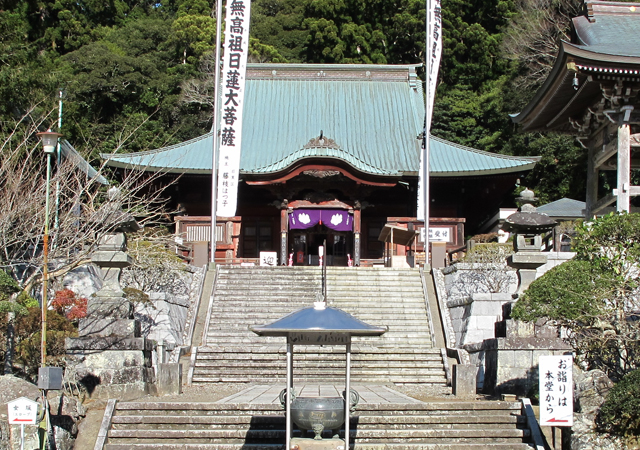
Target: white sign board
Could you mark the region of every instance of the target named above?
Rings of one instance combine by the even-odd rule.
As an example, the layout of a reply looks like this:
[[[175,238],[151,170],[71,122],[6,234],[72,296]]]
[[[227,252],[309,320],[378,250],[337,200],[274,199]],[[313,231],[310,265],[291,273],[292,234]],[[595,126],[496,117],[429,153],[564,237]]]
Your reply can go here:
[[[452,242],[451,229],[450,227],[429,227],[429,242]],[[424,235],[424,227],[421,230],[421,242],[425,242]]]
[[[540,426],[564,426],[569,427],[573,425],[573,388],[572,371],[573,359],[572,355],[560,355],[556,356],[541,356],[539,359],[539,384],[540,406]]]
[[[9,424],[14,425],[35,425],[37,422],[38,403],[27,398],[22,397],[8,403],[8,416]]]
[[[277,252],[260,252],[260,266],[276,266],[277,264]]]

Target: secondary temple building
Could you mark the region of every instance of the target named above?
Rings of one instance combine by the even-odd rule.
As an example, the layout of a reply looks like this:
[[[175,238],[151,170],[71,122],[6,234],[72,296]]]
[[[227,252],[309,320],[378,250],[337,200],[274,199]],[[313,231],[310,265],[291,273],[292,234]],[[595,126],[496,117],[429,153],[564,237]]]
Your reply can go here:
[[[318,247],[326,241],[327,263],[335,265],[367,265],[382,258],[385,244],[378,239],[386,224],[419,231],[423,223],[416,220],[418,181],[424,114],[424,93],[416,72],[417,65],[360,65],[250,64],[247,71],[237,216],[217,218],[216,259],[236,263],[255,258],[263,251],[277,252],[279,264],[309,265],[318,263]],[[538,158],[514,157],[484,152],[431,137],[430,170],[430,240],[451,251],[463,246],[465,235],[473,233],[501,206],[512,203],[511,194],[517,179],[534,166]],[[178,234],[198,266],[208,261],[211,205],[212,137],[211,133],[179,144],[146,152],[105,156],[110,166],[163,172],[166,178],[181,176],[170,188],[174,207],[182,212],[176,217]],[[422,239],[411,246],[394,245],[394,254],[424,252]]]
[[[585,2],[583,15],[573,18],[571,42],[561,42],[555,64],[549,76],[532,100],[513,120],[520,125],[523,131],[557,132],[575,135],[588,154],[586,214],[587,218],[602,214],[615,202],[617,211],[631,211],[631,198],[640,195],[640,186],[631,186],[631,170],[640,168],[638,153],[640,146],[640,48],[640,3],[606,2]],[[601,171],[612,171],[616,173],[615,189],[609,192],[601,192]]]

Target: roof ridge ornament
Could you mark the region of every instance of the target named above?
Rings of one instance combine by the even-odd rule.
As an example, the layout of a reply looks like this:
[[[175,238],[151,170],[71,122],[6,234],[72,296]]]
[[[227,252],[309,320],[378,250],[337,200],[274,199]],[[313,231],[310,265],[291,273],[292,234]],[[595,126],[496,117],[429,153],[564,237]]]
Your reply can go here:
[[[318,137],[310,139],[308,143],[302,147],[306,149],[315,148],[327,148],[340,149],[340,147],[334,140],[327,137],[323,135],[322,130]]]

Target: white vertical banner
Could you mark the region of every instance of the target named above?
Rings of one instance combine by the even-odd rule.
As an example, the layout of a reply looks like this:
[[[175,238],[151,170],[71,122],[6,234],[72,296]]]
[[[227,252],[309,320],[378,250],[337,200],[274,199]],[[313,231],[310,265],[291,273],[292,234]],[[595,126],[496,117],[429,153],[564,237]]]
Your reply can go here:
[[[425,195],[425,191],[428,192],[429,174],[429,139],[433,110],[437,80],[442,51],[442,23],[441,0],[427,0],[426,25],[427,34],[426,51],[426,58],[425,62],[426,68],[426,98],[424,138],[420,155],[420,171],[418,187],[417,208],[417,216],[418,220],[425,220]]]
[[[539,387],[540,409],[540,426],[566,426],[568,427],[573,425],[573,382],[572,377],[573,355],[554,355],[552,356],[540,356],[539,361]]]
[[[427,57],[429,58],[428,91],[431,97],[427,99],[427,107],[426,130],[430,131],[438,75],[442,51],[442,23],[441,0],[431,0],[430,2],[428,34],[429,33],[430,46]]]
[[[221,85],[221,94],[220,135],[217,200],[217,215],[223,217],[231,217],[236,215],[240,160],[241,150],[242,120],[246,75],[247,59],[249,48],[250,0],[227,0],[225,38],[225,47]]]

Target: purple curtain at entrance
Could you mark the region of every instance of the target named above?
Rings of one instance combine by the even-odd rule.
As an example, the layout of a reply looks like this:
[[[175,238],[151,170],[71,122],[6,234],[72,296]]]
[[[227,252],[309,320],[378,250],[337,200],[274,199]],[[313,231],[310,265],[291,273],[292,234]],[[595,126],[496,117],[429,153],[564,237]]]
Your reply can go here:
[[[352,231],[353,221],[352,217],[347,211],[343,210],[322,210],[321,214],[321,218],[322,224],[334,230],[339,231]]]
[[[351,231],[353,228],[353,218],[346,210],[326,209],[295,209],[289,216],[289,229],[305,229],[313,227],[320,222],[327,227],[337,231]]]
[[[315,209],[295,209],[289,216],[289,229],[305,229],[310,228],[318,224],[321,219],[321,210]]]

